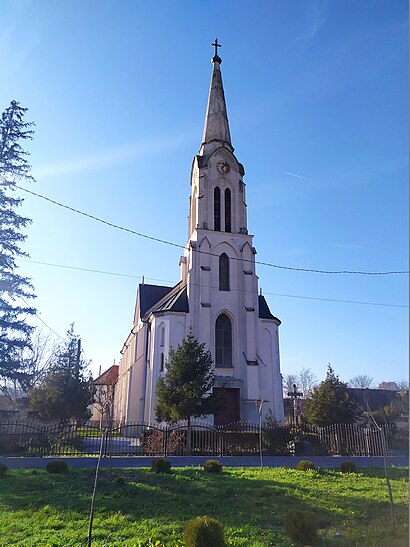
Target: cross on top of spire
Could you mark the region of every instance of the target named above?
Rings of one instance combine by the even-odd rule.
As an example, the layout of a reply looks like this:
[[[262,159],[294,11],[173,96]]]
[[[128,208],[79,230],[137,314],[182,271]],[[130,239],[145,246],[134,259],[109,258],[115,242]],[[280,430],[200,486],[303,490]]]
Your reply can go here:
[[[215,47],[215,54],[212,60],[213,63],[216,62],[219,64],[221,64],[222,60],[219,56],[218,53],[218,47],[221,47],[221,44],[218,43],[218,39],[216,38],[215,37],[215,42],[211,44],[211,45]]]

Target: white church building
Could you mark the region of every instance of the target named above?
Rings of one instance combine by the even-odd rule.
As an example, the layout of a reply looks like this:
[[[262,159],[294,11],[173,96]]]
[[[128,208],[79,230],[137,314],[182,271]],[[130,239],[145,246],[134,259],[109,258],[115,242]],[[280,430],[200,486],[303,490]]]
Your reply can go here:
[[[218,45],[215,41],[215,55],[212,60],[213,68],[201,146],[192,163],[190,209],[188,225],[188,240],[180,258],[181,280],[173,288],[142,283],[138,288],[133,325],[132,329],[122,349],[115,403],[116,419],[126,422],[156,423],[155,406],[155,389],[158,378],[164,375],[170,348],[176,348],[191,329],[194,336],[211,351],[216,378],[215,389],[225,388],[227,406],[212,417],[206,417],[219,426],[241,420],[255,422],[259,420],[258,410],[261,400],[263,416],[271,411],[279,422],[284,419],[278,331],[280,320],[272,314],[263,295],[258,293],[258,279],[255,268],[256,251],[253,245],[253,236],[248,233],[244,168],[235,155],[231,140],[220,66],[222,61],[217,52]]]

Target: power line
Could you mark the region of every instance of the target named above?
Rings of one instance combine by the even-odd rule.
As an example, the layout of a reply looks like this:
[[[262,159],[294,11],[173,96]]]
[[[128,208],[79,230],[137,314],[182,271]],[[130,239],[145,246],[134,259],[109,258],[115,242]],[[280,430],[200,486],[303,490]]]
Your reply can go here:
[[[405,305],[359,301],[339,299],[335,299],[297,295],[284,294],[280,293],[264,292],[267,295],[291,298],[303,299],[332,302],[365,305],[401,308],[409,308]],[[15,259],[20,261],[61,268],[77,270],[107,275],[133,278],[138,279],[142,279],[142,276],[105,271],[71,266],[37,261],[26,259]],[[162,280],[154,278],[144,278],[146,279],[159,281],[172,284],[171,288],[176,283],[170,280]],[[217,290],[219,287],[201,284],[202,285],[191,283],[192,286],[201,286]],[[244,289],[230,289],[239,292],[254,292]]]
[[[34,315],[53,333],[62,340],[66,341],[65,340],[65,338],[64,338],[55,331],[38,315],[37,310]],[[29,307],[31,307],[24,298],[20,295],[21,300]]]
[[[182,245],[136,231],[110,222],[67,205],[61,203],[57,201],[19,186],[20,185],[14,185],[25,192],[45,200],[58,206],[79,214],[116,229],[118,229],[146,239],[182,249],[185,249],[185,245]],[[391,275],[408,274],[408,271],[393,271],[377,272],[361,271],[339,270],[328,270],[301,268],[279,265],[267,262],[259,261],[255,261],[255,264],[285,270],[311,273],[341,275],[356,275],[379,276]],[[217,254],[210,252],[193,249],[194,252],[219,257]],[[233,260],[242,260],[235,257],[229,257]]]
[[[314,297],[298,295],[294,295],[275,293],[271,293],[267,292],[263,294],[265,294],[282,297],[296,298],[303,299],[323,301],[342,303],[355,304],[367,305],[376,306],[390,307],[403,308],[408,308],[408,306],[404,305],[384,303],[377,303],[373,302],[357,301],[337,299],[324,298],[318,297]]]

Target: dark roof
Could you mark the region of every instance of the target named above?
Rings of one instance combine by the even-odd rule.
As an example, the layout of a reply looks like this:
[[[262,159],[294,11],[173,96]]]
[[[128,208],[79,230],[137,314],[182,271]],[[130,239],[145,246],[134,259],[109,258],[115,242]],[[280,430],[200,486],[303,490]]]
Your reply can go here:
[[[355,388],[347,388],[347,392],[352,400],[365,410],[367,410],[367,403],[371,411],[382,410],[385,406],[389,406],[393,400],[400,396],[400,392],[393,390],[386,390],[366,388],[367,389]],[[408,397],[408,391],[407,393],[407,399]]]
[[[259,318],[263,319],[267,319],[274,320],[281,324],[281,321],[271,313],[268,305],[263,295],[259,295],[258,297],[259,307]]]
[[[140,284],[139,287],[140,309],[140,317],[142,318],[148,310],[154,306],[158,302],[167,294],[172,290],[172,287],[144,284]]]
[[[118,377],[119,367],[118,365],[113,365],[92,382],[95,385],[114,385],[117,381]]]
[[[153,310],[153,313],[173,311],[174,312],[178,312],[189,313],[189,308],[187,294],[187,288],[185,285],[177,289],[177,287],[174,288],[168,298],[161,302],[158,307]]]

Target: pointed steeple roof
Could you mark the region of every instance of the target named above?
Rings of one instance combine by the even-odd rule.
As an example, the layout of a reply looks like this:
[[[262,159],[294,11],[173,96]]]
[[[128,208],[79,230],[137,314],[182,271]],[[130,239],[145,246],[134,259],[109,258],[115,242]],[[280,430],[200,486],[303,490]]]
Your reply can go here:
[[[204,127],[202,142],[199,152],[200,155],[207,155],[212,152],[217,148],[223,146],[233,152],[234,148],[232,147],[228,119],[220,66],[222,61],[217,52],[217,47],[221,47],[216,40],[214,44],[215,48],[215,54],[212,60],[213,68]]]

